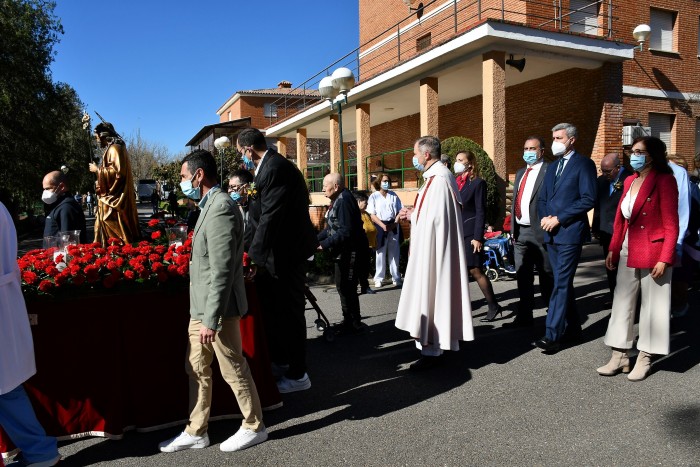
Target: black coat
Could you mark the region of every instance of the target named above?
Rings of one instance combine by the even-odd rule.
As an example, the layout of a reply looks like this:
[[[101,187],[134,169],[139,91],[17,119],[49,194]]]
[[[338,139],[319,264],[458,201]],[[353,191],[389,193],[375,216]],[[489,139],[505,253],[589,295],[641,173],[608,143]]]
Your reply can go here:
[[[625,170],[619,175],[620,189],[615,189],[611,195],[610,190],[610,182],[605,175],[599,176],[597,180],[597,198],[594,211],[592,230],[594,233],[603,232],[612,235],[613,231],[613,225],[618,204],[623,192],[624,181],[631,173],[627,170]]]
[[[462,211],[463,233],[465,241],[467,245],[474,239],[482,243],[484,242],[486,199],[486,185],[483,179],[477,177],[472,180],[467,180],[464,185],[460,190],[460,194],[462,202]]]
[[[302,174],[294,164],[272,149],[269,149],[257,171],[254,181],[257,194],[249,197],[249,210],[248,221],[245,232],[245,241],[246,249],[253,262],[264,267],[274,276],[284,271],[288,271],[314,254],[318,244],[316,233],[309,215],[309,196],[307,186]]]
[[[62,196],[52,205],[50,210],[46,217],[45,223],[44,236],[56,236],[60,231],[80,230],[80,243],[83,244],[87,243],[86,221],[82,208],[71,195],[66,194]]]
[[[327,221],[327,227],[318,234],[318,239],[324,250],[329,250],[334,257],[344,252],[353,251],[365,251],[369,248],[367,238],[364,229],[360,211],[357,202],[354,197],[347,189],[343,189],[333,203],[328,212]]]

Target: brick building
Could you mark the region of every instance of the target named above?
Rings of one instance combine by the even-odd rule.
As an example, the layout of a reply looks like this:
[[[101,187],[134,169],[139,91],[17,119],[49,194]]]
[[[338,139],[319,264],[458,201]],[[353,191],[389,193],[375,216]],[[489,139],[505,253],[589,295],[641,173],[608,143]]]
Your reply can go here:
[[[522,166],[522,143],[528,135],[541,135],[549,142],[553,124],[570,121],[579,128],[578,150],[598,162],[606,153],[623,150],[623,133],[633,135],[645,128],[666,141],[670,153],[681,154],[691,165],[694,154],[700,150],[700,3],[696,0],[654,0],[638,2],[627,0],[561,0],[554,2],[527,0],[483,0],[474,3],[463,0],[434,0],[421,3],[416,0],[359,0],[360,46],[348,55],[358,57],[349,65],[358,81],[348,94],[342,117],[343,139],[356,147],[357,159],[346,166],[346,173],[357,171],[356,186],[364,189],[381,153],[410,148],[419,135],[434,134],[442,138],[464,135],[485,147],[503,181],[512,180],[517,169]],[[280,138],[282,148],[292,155],[287,142],[326,137],[331,142],[330,170],[338,171],[338,115],[327,102],[313,105],[266,128],[268,136]],[[651,37],[640,51],[631,33],[642,22],[651,26]],[[308,156],[300,145],[295,155],[302,169]],[[408,152],[394,166],[409,167],[412,153]]]

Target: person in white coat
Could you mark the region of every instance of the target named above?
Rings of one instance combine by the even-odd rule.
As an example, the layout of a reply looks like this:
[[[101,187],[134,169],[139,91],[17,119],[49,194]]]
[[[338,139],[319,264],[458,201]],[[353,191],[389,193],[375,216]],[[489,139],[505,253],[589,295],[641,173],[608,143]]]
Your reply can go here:
[[[376,267],[374,278],[375,288],[381,288],[386,273],[387,263],[392,279],[393,286],[401,287],[402,283],[399,269],[400,249],[400,236],[399,213],[402,208],[402,204],[397,194],[391,190],[391,180],[388,174],[381,173],[373,183],[375,190],[368,198],[366,209],[377,228]]]
[[[5,206],[0,202],[0,424],[10,438],[21,451],[18,465],[47,466],[55,465],[60,459],[55,438],[48,437],[38,421],[22,384],[36,372],[32,336],[25,302],[22,294],[20,273],[17,261],[17,235],[11,216]]]
[[[463,238],[460,194],[454,176],[440,161],[441,153],[440,141],[437,137],[426,136],[417,140],[414,147],[413,165],[423,173],[424,183],[419,191],[413,208],[402,208],[401,219],[411,219],[410,253],[406,274],[397,312],[396,327],[406,331],[415,339],[416,345],[421,352],[421,358],[410,365],[411,370],[429,369],[438,363],[444,350],[459,351],[459,341],[470,341],[474,338],[472,325],[471,306],[467,278],[466,253]]]

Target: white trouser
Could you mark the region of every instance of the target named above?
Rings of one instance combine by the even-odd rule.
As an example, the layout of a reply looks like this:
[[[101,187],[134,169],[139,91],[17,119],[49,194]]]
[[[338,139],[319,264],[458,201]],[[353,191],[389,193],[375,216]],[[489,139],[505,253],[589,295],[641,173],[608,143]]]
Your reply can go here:
[[[656,280],[651,277],[651,269],[631,268],[626,267],[628,258],[627,237],[622,247],[618,270],[612,310],[606,335],[604,340],[605,344],[611,347],[623,349],[631,349],[634,341],[634,320],[638,294],[641,288],[641,304],[640,308],[638,350],[657,355],[668,355],[670,347],[670,316],[672,267],[667,267],[665,273]]]
[[[374,282],[382,282],[386,273],[386,263],[389,262],[389,269],[393,282],[401,282],[399,270],[399,259],[400,253],[399,234],[397,229],[397,233],[387,232],[384,244],[380,249],[378,246],[376,253],[376,270],[374,278]]]

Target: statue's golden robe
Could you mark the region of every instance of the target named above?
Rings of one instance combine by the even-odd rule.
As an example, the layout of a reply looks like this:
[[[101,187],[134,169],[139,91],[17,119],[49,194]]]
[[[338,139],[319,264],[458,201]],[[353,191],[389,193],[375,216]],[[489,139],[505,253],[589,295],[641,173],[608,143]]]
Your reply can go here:
[[[108,238],[120,238],[126,243],[130,243],[140,239],[140,234],[133,178],[126,148],[123,144],[115,143],[110,143],[105,150],[101,166],[98,168],[96,185],[97,203],[95,226],[95,241],[106,246]]]

